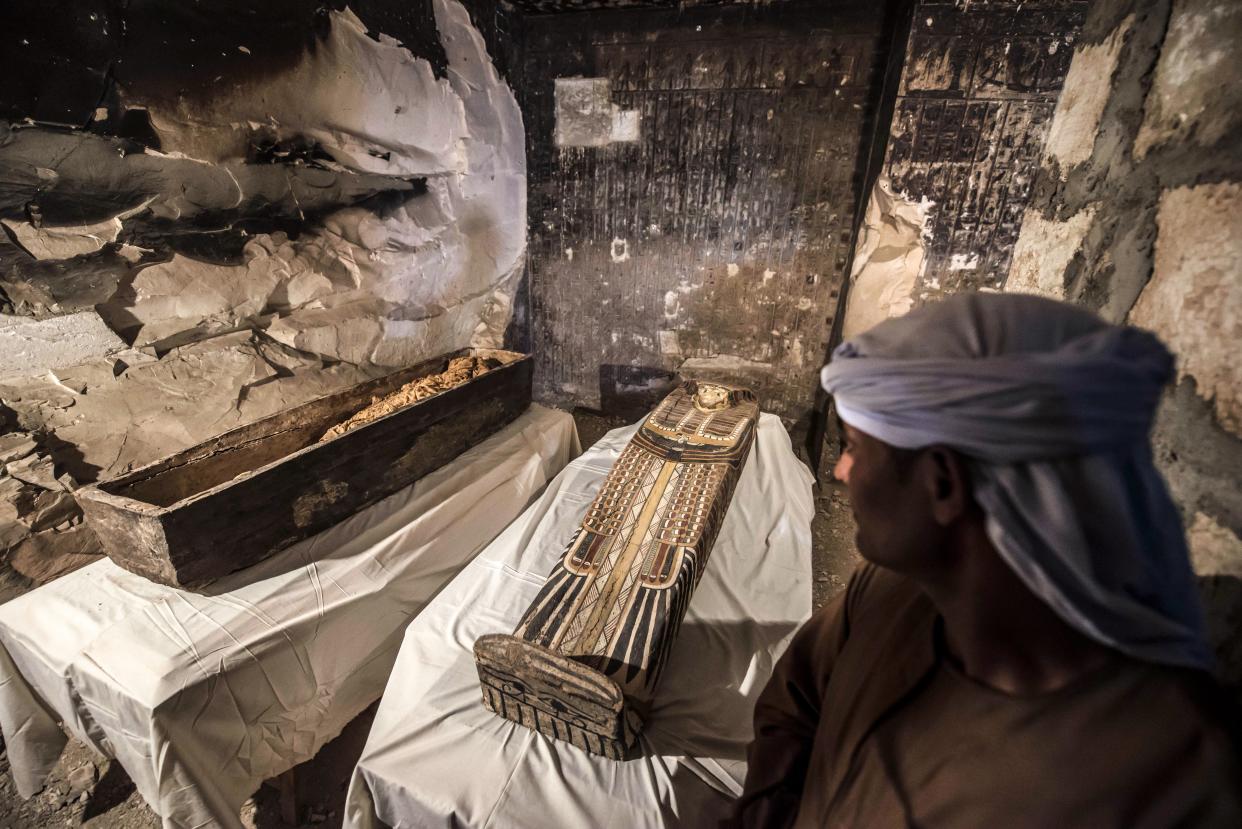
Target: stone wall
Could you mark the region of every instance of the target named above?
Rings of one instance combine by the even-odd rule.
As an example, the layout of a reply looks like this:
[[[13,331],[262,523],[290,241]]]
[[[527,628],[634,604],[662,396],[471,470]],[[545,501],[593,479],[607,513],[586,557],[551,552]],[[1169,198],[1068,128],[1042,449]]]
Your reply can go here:
[[[1120,0],[1096,3],[1087,20],[1049,130],[1041,168],[1015,251],[1006,289],[1044,294],[1084,304],[1113,322],[1128,322],[1155,331],[1178,357],[1178,380],[1162,402],[1154,435],[1155,456],[1181,508],[1224,676],[1242,688],[1242,341],[1242,88],[1235,79],[1242,62],[1242,4],[1227,0]]]
[[[0,42],[0,373],[0,599],[99,555],[70,494],[77,485],[116,475],[263,416],[441,353],[470,345],[500,345],[525,256],[525,151],[521,112],[465,8],[455,0],[367,0],[322,4],[283,0],[266,3],[85,0],[60,17],[35,0],[20,0],[8,7]]]

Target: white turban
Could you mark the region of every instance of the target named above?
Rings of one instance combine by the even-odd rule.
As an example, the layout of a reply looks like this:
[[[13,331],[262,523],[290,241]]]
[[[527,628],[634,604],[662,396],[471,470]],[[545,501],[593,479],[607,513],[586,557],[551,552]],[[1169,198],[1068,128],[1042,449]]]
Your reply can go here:
[[[1210,669],[1212,659],[1179,515],[1152,460],[1148,436],[1162,388],[1172,376],[1173,358],[1156,337],[1139,329],[1110,325],[1088,312],[1060,302],[1022,295],[965,294],[885,322],[837,347],[821,379],[844,422],[890,445],[908,450],[944,444],[968,458],[973,495],[985,513],[988,536],[1013,571],[1069,624],[1095,640],[1145,661]]]

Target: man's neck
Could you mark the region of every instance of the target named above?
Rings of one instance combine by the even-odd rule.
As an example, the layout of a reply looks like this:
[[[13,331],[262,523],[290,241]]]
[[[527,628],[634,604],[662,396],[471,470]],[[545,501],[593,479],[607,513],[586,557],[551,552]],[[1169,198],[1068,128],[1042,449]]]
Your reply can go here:
[[[953,567],[918,579],[943,616],[949,656],[959,662],[964,672],[973,679],[1002,692],[1017,695],[1031,695],[1057,690],[1115,658],[1114,652],[1067,625],[1045,602],[1032,593],[995,551],[981,524],[962,528]]]

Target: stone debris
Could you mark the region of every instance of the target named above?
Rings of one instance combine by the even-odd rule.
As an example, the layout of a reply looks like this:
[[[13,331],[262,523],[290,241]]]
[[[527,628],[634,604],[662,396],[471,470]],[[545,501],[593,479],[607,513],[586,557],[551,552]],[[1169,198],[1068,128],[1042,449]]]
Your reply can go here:
[[[478,358],[470,356],[453,358],[445,371],[413,381],[384,397],[374,396],[369,406],[356,413],[347,420],[332,427],[321,437],[320,442],[332,439],[419,401],[448,390],[501,365],[500,361],[490,358]]]
[[[52,459],[44,455],[31,455],[19,460],[6,464],[5,471],[11,477],[20,481],[52,491],[63,489],[55,474]]]
[[[362,369],[345,363],[332,365],[245,330],[177,348],[157,360],[141,361],[142,353],[121,367],[110,356],[51,375],[0,382],[0,400],[14,412],[23,430],[50,436],[59,472],[68,472],[79,484],[108,479],[194,445],[226,431],[387,373],[379,368]]]
[[[397,41],[376,41],[352,11],[330,12],[324,41],[293,68],[264,79],[261,95],[220,93],[211,106],[185,109],[164,100],[138,103],[160,142],[142,151],[130,140],[70,130],[0,124],[0,201],[10,207],[0,240],[0,427],[0,446],[0,602],[99,555],[97,541],[73,502],[73,488],[114,477],[259,419],[473,343],[499,346],[512,313],[512,293],[526,257],[526,158],[520,109],[463,7],[435,0],[436,25],[451,71],[443,77]],[[255,164],[249,153],[268,142],[302,142],[315,153]],[[339,101],[368,99],[374,104],[340,111]]]
[[[88,527],[72,493],[78,484],[68,473],[57,476],[55,461],[36,436],[25,432],[15,431],[0,436],[0,457],[16,458],[0,466],[0,601],[6,601],[26,591],[33,584],[40,584],[99,558],[102,554],[93,531]]]
[[[20,519],[33,533],[64,526],[67,522],[73,522],[81,517],[75,498],[69,491],[43,491],[34,496],[33,509]]]
[[[5,465],[13,461],[19,460],[34,452],[37,447],[36,441],[27,434],[18,432],[0,435],[0,465]]]
[[[0,375],[29,374],[61,368],[124,349],[126,344],[109,328],[95,311],[86,311],[37,321],[26,317],[0,314]]]
[[[71,798],[84,794],[93,786],[97,778],[97,771],[94,765],[88,763],[77,767],[70,771],[66,779],[69,785],[69,794]]]

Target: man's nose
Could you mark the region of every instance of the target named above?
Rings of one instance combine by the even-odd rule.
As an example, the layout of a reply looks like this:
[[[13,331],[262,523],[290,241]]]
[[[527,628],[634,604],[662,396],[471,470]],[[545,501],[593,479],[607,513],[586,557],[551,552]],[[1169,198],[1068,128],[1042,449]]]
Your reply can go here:
[[[848,484],[849,480],[849,476],[852,466],[852,457],[843,453],[839,458],[834,466],[833,473],[835,478],[844,484]]]

